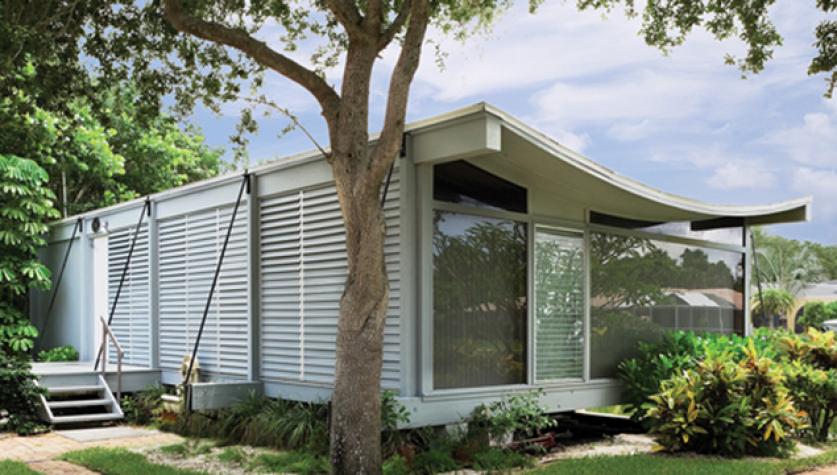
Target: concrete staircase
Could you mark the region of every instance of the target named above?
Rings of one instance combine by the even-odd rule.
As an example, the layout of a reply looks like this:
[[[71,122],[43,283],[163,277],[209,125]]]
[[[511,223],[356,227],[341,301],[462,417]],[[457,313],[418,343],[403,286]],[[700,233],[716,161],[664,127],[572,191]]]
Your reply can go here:
[[[41,395],[41,401],[44,412],[44,417],[50,424],[61,425],[98,423],[119,420],[124,418],[123,412],[105,379],[100,373],[92,372],[85,374],[67,374],[42,380],[39,384],[46,389],[46,394]]]

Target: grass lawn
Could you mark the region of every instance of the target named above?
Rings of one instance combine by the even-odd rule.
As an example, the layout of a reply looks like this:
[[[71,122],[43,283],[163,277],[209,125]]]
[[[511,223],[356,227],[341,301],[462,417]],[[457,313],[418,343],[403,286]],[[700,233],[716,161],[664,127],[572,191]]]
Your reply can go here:
[[[40,473],[35,471],[31,469],[25,464],[21,462],[9,460],[0,460],[0,474],[7,475],[40,475]]]
[[[177,468],[148,462],[143,455],[123,449],[90,448],[89,449],[71,452],[64,454],[61,459],[87,468],[105,475],[198,475],[202,472]]]
[[[528,473],[545,475],[556,474],[566,475],[625,474],[661,475],[782,475],[801,471],[829,464],[837,463],[837,447],[817,456],[799,459],[779,460],[729,459],[689,456],[642,455],[620,456],[608,456],[562,460]]]

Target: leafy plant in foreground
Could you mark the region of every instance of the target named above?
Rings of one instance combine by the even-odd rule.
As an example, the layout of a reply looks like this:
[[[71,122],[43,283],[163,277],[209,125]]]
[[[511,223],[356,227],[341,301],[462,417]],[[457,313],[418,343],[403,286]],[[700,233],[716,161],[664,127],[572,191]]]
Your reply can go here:
[[[745,351],[745,358],[737,362],[725,355],[709,355],[694,368],[663,381],[660,392],[652,396],[647,407],[647,417],[652,420],[651,429],[661,447],[669,451],[689,451],[737,456],[748,454],[757,455],[782,455],[790,449],[790,438],[794,432],[805,427],[805,413],[796,408],[784,385],[785,377],[781,367],[776,362],[757,353],[754,343],[750,341]]]
[[[79,357],[78,351],[71,345],[64,345],[47,350],[39,351],[37,358],[38,361],[47,362],[67,362],[78,361]]]
[[[37,250],[45,244],[44,236],[48,229],[46,222],[58,215],[52,205],[53,194],[46,188],[47,173],[33,161],[7,154],[0,150],[0,409],[8,412],[8,421],[3,428],[21,433],[31,433],[39,429],[37,397],[41,390],[36,386],[28,364],[29,352],[34,347],[34,338],[39,334],[26,315],[29,289],[48,290],[51,284],[50,271],[37,259]]]

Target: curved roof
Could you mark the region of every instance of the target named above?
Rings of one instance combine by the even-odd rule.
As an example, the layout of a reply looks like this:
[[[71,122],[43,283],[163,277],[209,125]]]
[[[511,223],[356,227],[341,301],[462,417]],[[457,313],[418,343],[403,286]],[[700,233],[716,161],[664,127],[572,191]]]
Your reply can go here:
[[[550,137],[501,110],[486,103],[481,103],[434,118],[408,125],[408,130],[417,130],[468,115],[482,113],[498,118],[503,129],[502,150],[513,150],[516,155],[532,155],[536,149],[542,152],[531,165],[541,174],[552,175],[556,185],[573,188],[583,196],[580,200],[593,206],[595,211],[617,214],[622,217],[652,221],[686,220],[690,221],[711,220],[729,218],[741,218],[748,224],[766,224],[807,221],[810,217],[811,197],[805,197],[788,201],[762,205],[732,205],[707,203],[659,190],[617,173],[562,145]]]

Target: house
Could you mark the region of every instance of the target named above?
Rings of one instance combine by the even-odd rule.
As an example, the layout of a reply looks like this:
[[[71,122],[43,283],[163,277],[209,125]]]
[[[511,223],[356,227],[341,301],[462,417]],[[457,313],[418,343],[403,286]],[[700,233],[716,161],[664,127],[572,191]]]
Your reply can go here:
[[[449,423],[466,415],[477,405],[515,391],[544,389],[543,403],[554,412],[619,403],[621,390],[615,377],[617,363],[634,352],[637,340],[657,338],[674,327],[656,307],[704,309],[688,317],[689,327],[743,333],[749,331],[748,226],[808,220],[810,199],[760,206],[710,205],[655,190],[604,168],[488,104],[479,104],[409,125],[383,201],[387,220],[386,258],[391,288],[381,387],[393,391],[412,414],[412,426]],[[243,194],[198,351],[201,382],[194,386],[191,404],[197,409],[223,406],[247,391],[258,389],[268,396],[313,401],[327,401],[333,379],[338,306],[346,273],[342,221],[329,166],[317,152],[262,165],[249,172],[249,192]],[[45,385],[72,384],[67,375],[91,371],[121,276],[135,234],[137,242],[110,328],[124,351],[123,390],[136,390],[150,382],[180,384],[182,360],[193,352],[214,271],[244,178],[238,173],[151,195],[147,216],[135,233],[145,202],[141,199],[86,213],[68,254],[76,217],[55,225],[43,257],[57,275],[66,252],[68,265],[52,311],[47,318],[48,295],[32,296],[32,317],[39,326],[47,322],[41,347],[71,344],[80,350],[82,361],[51,383],[52,368],[36,367]],[[102,384],[115,385],[112,355]]]

